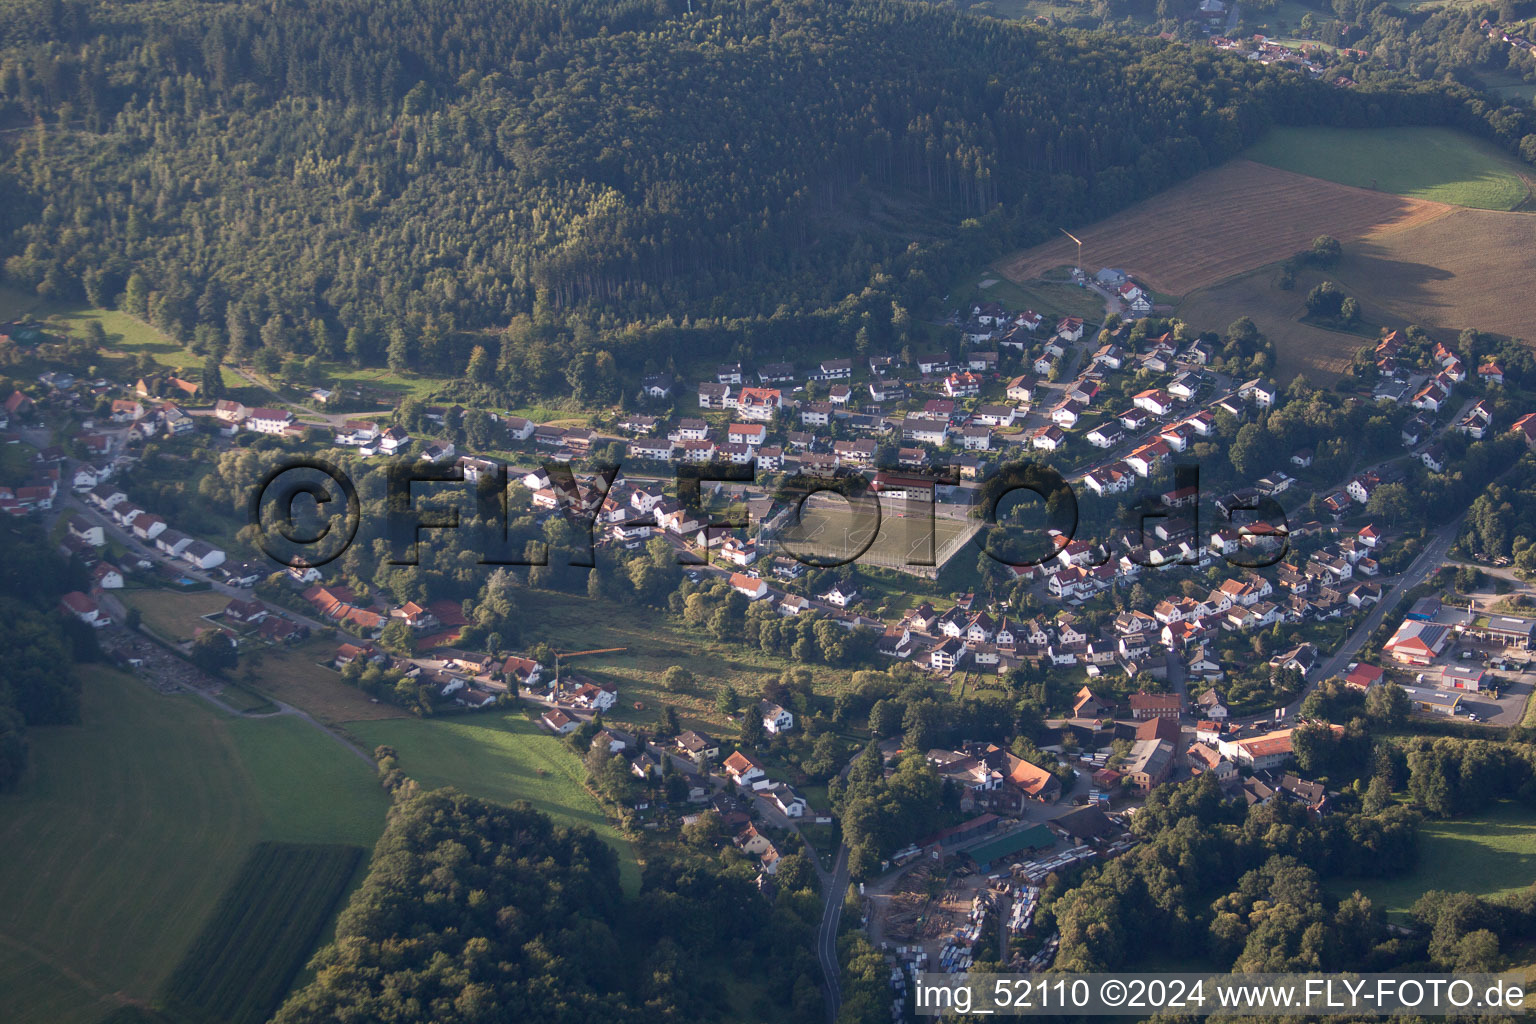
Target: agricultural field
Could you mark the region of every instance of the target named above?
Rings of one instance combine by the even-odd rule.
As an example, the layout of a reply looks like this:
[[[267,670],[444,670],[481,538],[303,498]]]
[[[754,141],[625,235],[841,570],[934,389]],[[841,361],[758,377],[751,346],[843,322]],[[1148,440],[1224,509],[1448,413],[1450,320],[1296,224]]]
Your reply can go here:
[[[1277,357],[1274,378],[1285,385],[1301,373],[1318,383],[1331,382],[1348,372],[1351,360],[1366,340],[1358,335],[1329,330],[1300,321],[1306,313],[1304,301],[1308,290],[1322,277],[1309,272],[1298,275],[1296,288],[1285,292],[1276,286],[1277,269],[1269,266],[1191,293],[1177,306],[1176,316],[1203,329],[1222,330],[1241,316],[1249,316],[1261,332],[1274,341]],[[1364,309],[1364,315],[1375,319],[1375,309]]]
[[[524,799],[559,823],[591,827],[619,856],[621,878],[628,893],[638,892],[640,873],[633,849],[609,821],[601,806],[584,786],[585,769],[578,757],[563,741],[545,732],[520,711],[486,711],[456,718],[362,722],[353,724],[351,731],[372,746],[390,745],[398,752],[401,769],[427,789],[451,786],[471,795],[508,804]]]
[[[208,923],[165,985],[162,996],[166,1008],[178,1018],[205,1024],[261,1024],[272,1015],[315,946],[363,856],[360,847],[341,845],[305,845],[267,842],[255,846]]]
[[[18,792],[0,796],[0,840],[8,854],[0,863],[0,945],[8,954],[0,965],[0,984],[8,1024],[92,1024],[123,1003],[149,1001],[194,940],[254,843],[263,839],[372,845],[381,831],[388,802],[365,761],[296,718],[231,719],[193,696],[162,697],[131,677],[99,666],[85,666],[84,725],[32,730],[33,765]]]
[[[382,831],[389,800],[377,781],[371,756],[362,756],[334,735],[327,735],[293,714],[260,718],[221,719],[237,754],[237,761],[252,789],[250,801],[260,813],[262,822],[259,838],[290,843],[335,843],[371,848]]]
[[[1072,231],[1084,241],[1082,260],[1090,270],[1105,266],[1120,267],[1159,292],[1176,297],[1278,261],[1306,247],[1320,234],[1331,234],[1345,243],[1388,234],[1451,212],[1450,206],[1332,183],[1247,160],[1234,160],[1141,202],[1108,219]],[[999,261],[993,268],[1007,280],[1027,285],[1048,272],[1077,262],[1077,246],[1062,236]]]
[[[1345,243],[1342,261],[1325,273],[1309,270],[1298,275],[1294,291],[1275,288],[1273,267],[1236,277],[1190,294],[1176,309],[1179,316],[1192,324],[1219,329],[1239,315],[1248,315],[1276,344],[1280,362],[1276,379],[1286,381],[1303,369],[1329,379],[1346,369],[1352,354],[1365,339],[1300,323],[1306,291],[1324,278],[1334,281],[1360,302],[1364,321],[1395,327],[1415,323],[1453,335],[1466,327],[1514,337],[1530,337],[1529,321],[1520,305],[1508,301],[1508,296],[1519,294],[1536,272],[1536,213],[1514,213],[1452,208],[1445,215],[1391,233]]]
[[[1420,829],[1418,866],[1413,872],[1391,879],[1345,879],[1330,887],[1339,895],[1358,889],[1392,916],[1402,917],[1422,894],[1429,890],[1464,891],[1487,897],[1509,895],[1536,883],[1536,812],[1513,802],[1504,802],[1476,816],[1446,821],[1426,820]]]
[[[1244,154],[1248,159],[1293,172],[1351,186],[1388,192],[1414,199],[1480,209],[1507,211],[1520,208],[1530,197],[1530,169],[1491,144],[1451,129],[1424,127],[1361,130],[1321,127],[1300,128],[1278,127]]]
[[[1330,275],[1368,309],[1374,306],[1405,321],[1457,330],[1467,327],[1514,337],[1533,338],[1529,317],[1519,303],[1511,302],[1509,297],[1524,294],[1536,269],[1536,213],[1510,213],[1465,209],[1397,232],[1345,245],[1344,259]]]

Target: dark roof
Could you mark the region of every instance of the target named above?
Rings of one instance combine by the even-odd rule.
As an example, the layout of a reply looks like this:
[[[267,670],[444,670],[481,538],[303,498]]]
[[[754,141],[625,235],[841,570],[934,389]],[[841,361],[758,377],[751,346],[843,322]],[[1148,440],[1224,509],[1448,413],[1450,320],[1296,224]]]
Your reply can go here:
[[[1116,827],[1100,809],[1090,806],[1075,810],[1057,819],[1054,823],[1076,839],[1092,839],[1101,837],[1116,831]]]

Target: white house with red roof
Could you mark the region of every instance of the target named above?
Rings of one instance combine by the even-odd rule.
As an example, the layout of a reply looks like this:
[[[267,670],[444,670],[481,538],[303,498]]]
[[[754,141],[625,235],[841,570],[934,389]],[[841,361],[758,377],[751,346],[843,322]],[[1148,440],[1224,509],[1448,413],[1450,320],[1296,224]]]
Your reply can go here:
[[[549,730],[557,735],[566,735],[574,731],[578,726],[578,722],[558,707],[545,712],[541,717],[541,721]]]
[[[98,607],[95,601],[85,594],[78,591],[71,591],[62,596],[60,608],[81,621],[96,628],[102,628],[111,624],[111,618]]]
[[[245,422],[246,429],[254,432],[266,434],[282,434],[294,420],[293,414],[286,410],[259,407],[250,410]]]
[[[728,429],[727,439],[729,443],[750,445],[755,447],[763,444],[766,437],[766,424],[759,423],[732,423]]]
[[[722,768],[727,776],[741,788],[757,788],[766,787],[769,783],[767,773],[763,766],[748,754],[738,750],[722,761]]]
[[[732,573],[730,577],[731,586],[738,592],[744,595],[750,601],[760,600],[768,595],[768,587],[766,582],[761,579],[739,573]]]
[[[1058,321],[1056,333],[1058,337],[1066,341],[1073,342],[1079,341],[1083,337],[1084,319],[1077,317],[1067,316]]]

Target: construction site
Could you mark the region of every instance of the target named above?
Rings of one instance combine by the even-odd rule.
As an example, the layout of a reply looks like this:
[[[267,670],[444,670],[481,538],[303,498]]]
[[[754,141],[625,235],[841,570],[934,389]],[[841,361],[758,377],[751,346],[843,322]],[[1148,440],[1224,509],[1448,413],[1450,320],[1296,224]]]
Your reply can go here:
[[[965,973],[976,962],[1000,963],[1007,972],[1044,971],[1054,960],[1057,936],[1042,934],[1035,924],[1043,889],[1053,875],[1064,875],[1128,851],[1136,842],[1118,821],[1091,811],[1075,813],[1067,827],[1024,829],[971,842],[955,856],[940,859],[928,854],[916,856],[890,875],[863,888],[866,923],[872,942],[884,951],[893,965],[893,1000],[903,997],[908,972]],[[1079,835],[1090,824],[1096,836]]]

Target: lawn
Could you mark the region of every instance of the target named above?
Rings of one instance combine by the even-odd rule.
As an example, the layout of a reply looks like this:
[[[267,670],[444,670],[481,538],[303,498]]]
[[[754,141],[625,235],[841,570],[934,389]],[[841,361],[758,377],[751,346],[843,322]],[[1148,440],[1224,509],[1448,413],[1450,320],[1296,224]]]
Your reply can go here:
[[[1426,820],[1420,830],[1420,854],[1415,871],[1390,879],[1339,879],[1329,887],[1340,896],[1358,889],[1392,916],[1403,917],[1421,895],[1430,890],[1465,891],[1492,898],[1514,893],[1536,882],[1536,812],[1507,801],[1473,817],[1444,821]]]
[[[374,701],[364,692],[345,683],[338,672],[321,664],[330,659],[341,640],[316,638],[297,645],[270,647],[249,646],[242,649],[242,664],[235,674],[244,685],[268,697],[302,709],[328,725],[359,720],[405,717],[407,713],[394,705]]]
[[[119,311],[89,307],[82,304],[49,301],[9,286],[0,286],[0,320],[9,320],[28,315],[47,322],[53,331],[83,338],[90,322],[94,320],[101,322],[112,351],[128,355],[147,354],[163,367],[200,372],[205,360],[161,333],[157,328]],[[238,388],[247,383],[231,369],[225,366],[221,372],[227,387]]]
[[[1485,89],[1505,101],[1517,100],[1529,103],[1536,99],[1536,83],[1528,82],[1508,71],[1482,72],[1479,77]]]
[[[423,721],[414,719],[352,723],[348,730],[370,746],[389,745],[397,751],[401,769],[427,789],[452,786],[468,794],[506,804],[523,799],[561,824],[589,826],[619,854],[621,876],[628,894],[639,892],[639,867],[632,847],[619,833],[584,784],[585,770],[579,759],[563,741],[543,731],[519,711],[486,711],[477,714]]]
[[[1492,145],[1456,131],[1437,127],[1388,128],[1365,131],[1322,127],[1300,128],[1277,128],[1243,154],[1246,158],[1290,171],[1358,187],[1379,190],[1418,199],[1480,209],[1507,211],[1520,207],[1530,195],[1526,179],[1528,169]]]
[[[130,677],[94,665],[85,669],[84,725],[32,730],[32,768],[17,792],[0,796],[0,845],[8,854],[0,863],[0,944],[11,953],[0,966],[0,998],[9,1024],[91,1024],[124,1002],[150,999],[189,946],[242,864],[252,844],[262,839],[373,844],[382,829],[388,800],[363,761],[293,717],[234,721],[193,696],[162,697]]]
[[[190,640],[202,629],[212,628],[214,624],[207,621],[202,616],[222,611],[231,599],[215,591],[181,592],[162,590],[124,591],[118,595],[124,604],[137,609],[141,616],[141,623],[164,640],[174,643]]]
[[[685,727],[735,731],[715,706],[715,696],[728,682],[742,697],[759,694],[762,684],[796,664],[740,643],[716,640],[705,628],[694,629],[657,610],[548,591],[526,594],[526,632],[560,651],[625,647],[622,653],[570,660],[563,670],[614,682],[619,688],[619,704],[605,717],[616,724],[654,729],[663,707],[674,706]],[[846,687],[852,672],[820,665],[809,665],[818,693],[834,694]],[[693,675],[698,684],[692,692],[670,693],[660,686],[662,674],[672,665],[680,665]]]
[[[978,302],[998,302],[1010,309],[1033,309],[1053,321],[1069,315],[1082,317],[1093,325],[1102,322],[1105,309],[1104,300],[1094,293],[1064,280],[1038,280],[1020,283],[1003,276],[1000,270],[990,267],[984,273],[955,286],[953,304],[966,309]],[[980,287],[980,283],[989,280],[997,282],[985,288]]]

